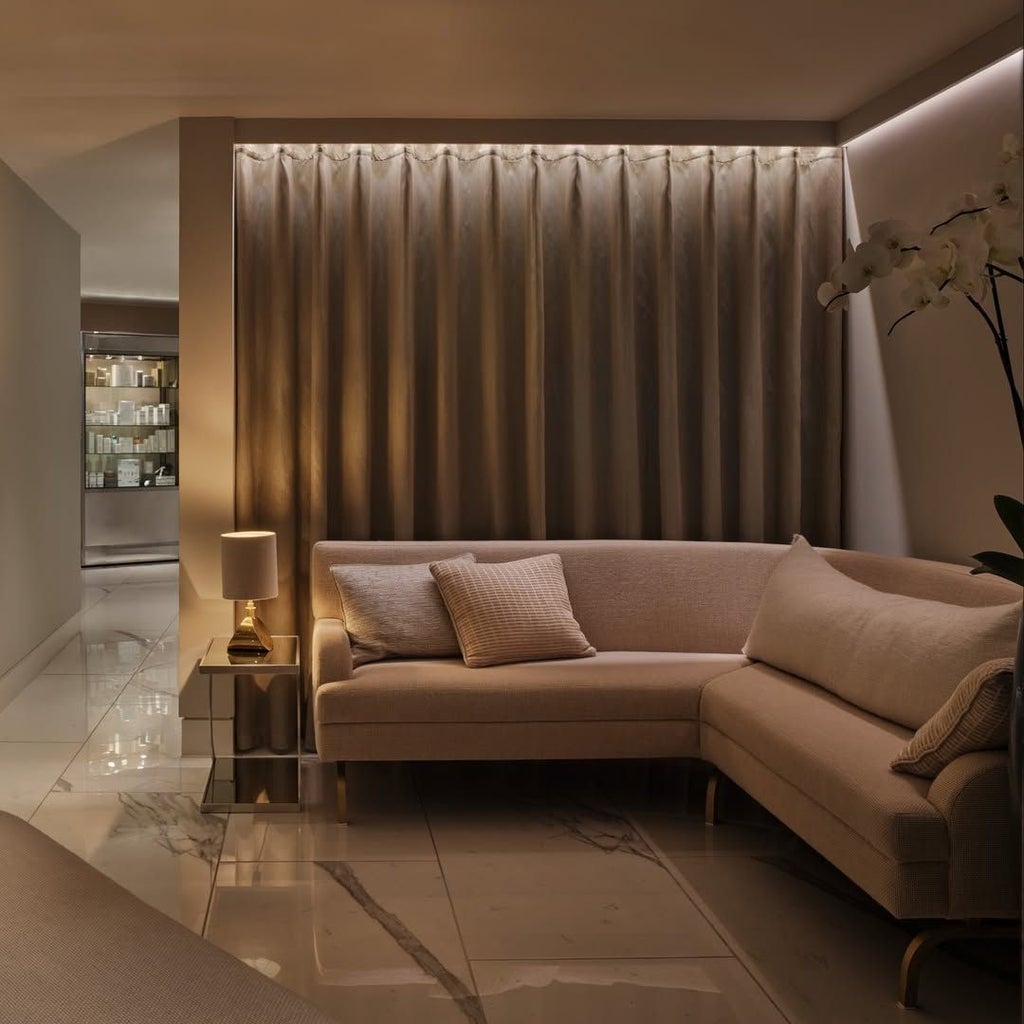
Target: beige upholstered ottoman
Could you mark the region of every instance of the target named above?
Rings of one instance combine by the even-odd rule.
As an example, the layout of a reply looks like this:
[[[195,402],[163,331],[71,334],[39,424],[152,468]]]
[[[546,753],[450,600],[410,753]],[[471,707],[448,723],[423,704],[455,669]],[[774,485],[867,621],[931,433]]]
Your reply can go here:
[[[135,1024],[146,1019],[169,1024],[333,1024],[333,1019],[144,903],[25,822],[0,811],[0,1019],[21,1024]]]

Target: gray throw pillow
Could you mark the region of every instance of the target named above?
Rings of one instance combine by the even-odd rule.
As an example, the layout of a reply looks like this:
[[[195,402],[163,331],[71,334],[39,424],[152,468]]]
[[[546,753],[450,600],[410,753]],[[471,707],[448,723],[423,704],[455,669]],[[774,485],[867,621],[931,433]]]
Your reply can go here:
[[[449,617],[428,563],[413,564],[344,564],[332,566],[331,572],[340,595],[345,625],[352,645],[354,666],[387,658],[423,658],[456,657],[460,655],[459,645]],[[475,555],[467,553],[450,560],[456,562],[474,562]]]

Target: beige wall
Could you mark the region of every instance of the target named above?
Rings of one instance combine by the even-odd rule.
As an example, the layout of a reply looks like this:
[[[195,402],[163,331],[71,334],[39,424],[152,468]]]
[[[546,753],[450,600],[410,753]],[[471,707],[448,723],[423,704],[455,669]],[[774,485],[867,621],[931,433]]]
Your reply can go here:
[[[184,119],[180,126],[179,402],[180,487],[179,682],[182,689],[181,715],[194,723],[206,712],[204,687],[195,685],[194,667],[211,637],[232,632],[232,605],[221,598],[219,534],[234,528],[234,460],[233,119]],[[186,753],[203,750],[204,729],[186,723],[182,742]]]
[[[990,335],[976,312],[959,296],[945,310],[929,310],[902,323],[889,339],[884,335],[902,308],[895,274],[852,301],[847,344],[845,459],[845,545],[860,549],[964,562],[977,550],[1011,545],[990,504],[993,493],[1022,494],[1022,457],[1005,382]],[[894,217],[927,227],[944,218],[962,193],[997,177],[1002,135],[1021,128],[1022,65],[1020,52],[851,142],[847,148],[847,231],[855,244],[873,222]],[[1021,287],[1008,282],[1001,290],[1020,382],[1022,346]]]
[[[79,236],[0,161],[0,366],[0,567],[0,676],[80,609],[81,440],[82,391],[79,334]]]

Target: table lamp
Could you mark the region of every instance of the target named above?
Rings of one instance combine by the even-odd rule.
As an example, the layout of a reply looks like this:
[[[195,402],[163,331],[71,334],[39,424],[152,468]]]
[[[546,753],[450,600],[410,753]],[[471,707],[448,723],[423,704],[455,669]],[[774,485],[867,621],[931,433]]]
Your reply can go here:
[[[273,640],[265,624],[256,616],[255,601],[276,598],[278,590],[276,534],[270,531],[242,531],[221,534],[222,595],[225,599],[246,601],[245,618],[238,624],[226,650],[235,653],[265,654],[273,650]]]

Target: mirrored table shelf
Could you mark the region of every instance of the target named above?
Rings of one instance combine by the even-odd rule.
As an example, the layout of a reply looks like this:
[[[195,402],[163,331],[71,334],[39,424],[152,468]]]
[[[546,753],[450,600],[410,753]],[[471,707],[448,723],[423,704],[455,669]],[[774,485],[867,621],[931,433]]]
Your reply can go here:
[[[212,765],[201,806],[203,812],[221,812],[244,811],[260,812],[299,811],[301,807],[299,759],[301,752],[301,694],[299,640],[297,636],[273,636],[274,650],[264,655],[230,653],[227,649],[229,638],[219,637],[212,640],[206,653],[198,664],[197,671],[207,677],[208,685]],[[233,685],[235,675],[289,676],[294,687],[297,731],[293,753],[282,754],[235,752],[225,755],[217,753],[214,741],[213,719],[215,678],[220,685]]]

